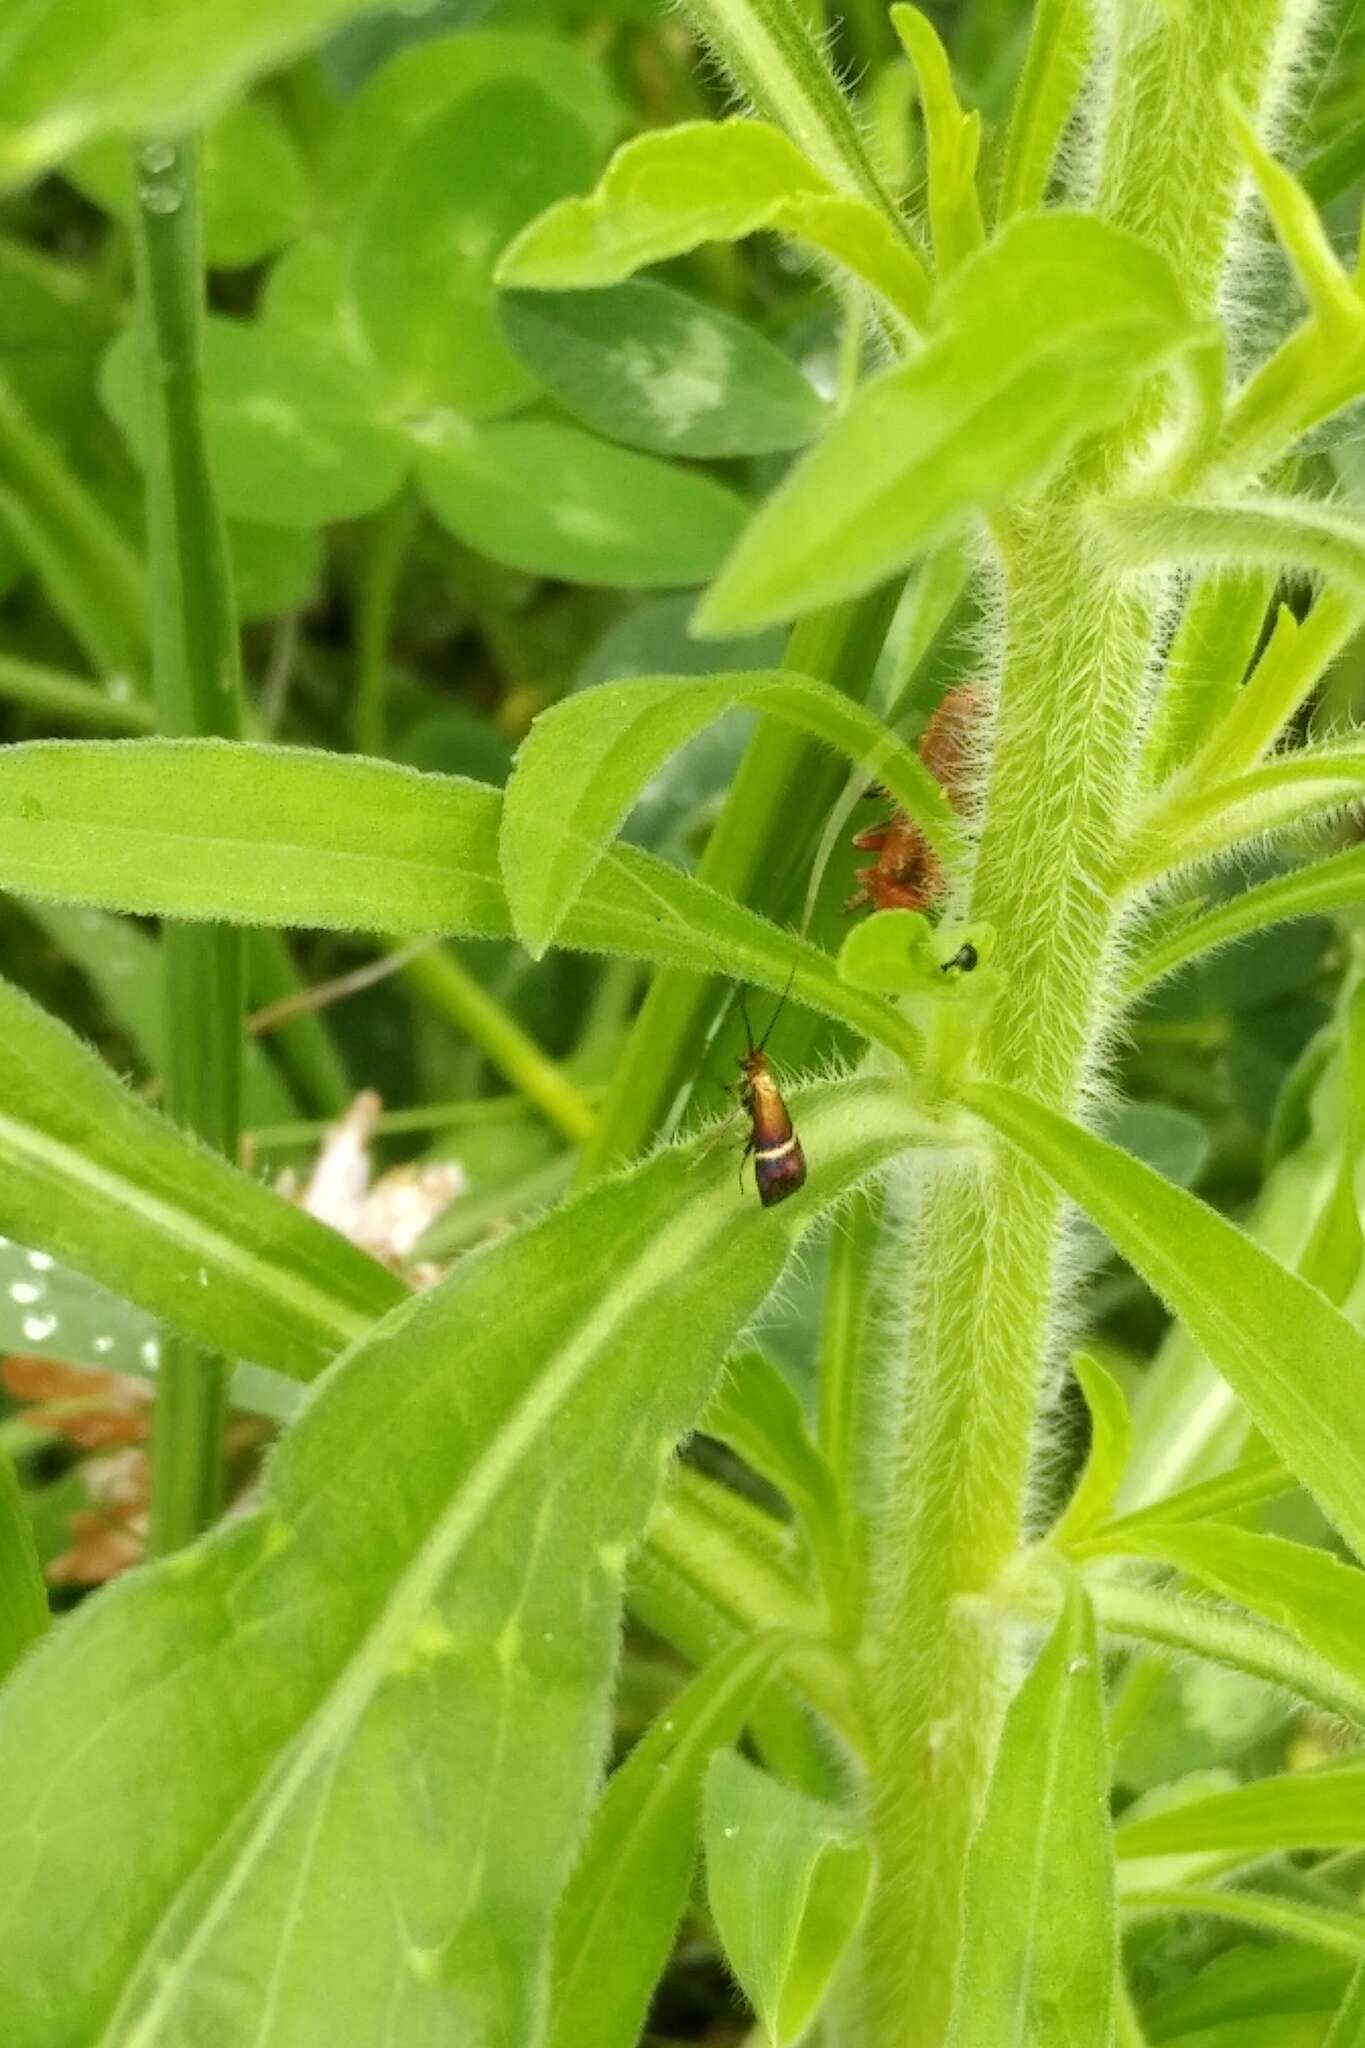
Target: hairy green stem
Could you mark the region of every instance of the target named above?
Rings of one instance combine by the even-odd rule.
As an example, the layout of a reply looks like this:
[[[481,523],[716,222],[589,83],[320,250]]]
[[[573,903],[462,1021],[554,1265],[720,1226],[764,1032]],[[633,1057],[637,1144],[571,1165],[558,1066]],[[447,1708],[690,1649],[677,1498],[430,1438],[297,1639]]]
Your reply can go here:
[[[240,658],[226,537],[209,466],[201,412],[200,366],[203,313],[195,147],[190,141],[150,139],[134,152],[137,201],[133,247],[147,396],[146,499],[152,594],[153,683],[158,728],[168,736],[238,736],[241,716]],[[168,1051],[163,1100],[167,1113],[227,1156],[235,1156],[239,1137],[244,998],[243,937],[225,926],[168,926],[163,935]],[[226,1385],[225,1361],[170,1333],[163,1344],[154,1415],[151,1546],[159,1552],[183,1545],[212,1519],[219,1506]]]
[[[866,2039],[876,2048],[942,2048],[951,2018],[967,1847],[983,1800],[1010,1671],[998,1632],[982,1624],[979,1598],[1009,1565],[1025,1530],[1032,1446],[1056,1348],[1061,1201],[1038,1170],[1020,1157],[999,1151],[978,1166],[924,1170],[907,1237],[909,1353],[898,1438],[890,1454],[896,1487],[872,1530],[872,1666],[879,1759],[873,1817],[881,1876],[865,1936]],[[1093,538],[1086,501],[1122,479],[1125,463],[1162,415],[1155,397],[1142,415],[1057,482],[1038,506],[1001,530],[1003,641],[995,747],[968,915],[994,925],[1003,991],[981,1033],[976,1073],[1067,1113],[1079,1110],[1113,1016],[1118,910],[1105,879],[1115,825],[1133,803],[1148,667],[1159,621],[1156,584],[1125,582]],[[1244,103],[1260,109],[1277,97],[1297,0],[1218,0],[1197,10],[1120,8],[1109,90],[1109,131],[1098,179],[1101,212],[1166,247],[1197,309],[1211,308],[1219,291],[1239,174],[1231,139],[1208,116],[1220,71],[1231,71]],[[1197,221],[1185,200],[1200,191]]]

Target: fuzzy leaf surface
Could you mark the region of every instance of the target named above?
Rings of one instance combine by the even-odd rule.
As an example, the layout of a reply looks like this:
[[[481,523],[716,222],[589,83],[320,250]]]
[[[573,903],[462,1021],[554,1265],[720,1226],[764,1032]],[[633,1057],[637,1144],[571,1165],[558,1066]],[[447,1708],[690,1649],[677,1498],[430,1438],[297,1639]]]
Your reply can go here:
[[[60,1260],[192,1335],[301,1379],[314,1376],[330,1356],[402,1297],[403,1284],[336,1233],[197,1144],[134,1097],[74,1035],[7,984],[0,984],[0,1028],[7,1054],[0,1066],[0,1231]],[[51,1312],[34,1304],[42,1322]]]
[[[532,952],[541,952],[553,939],[589,875],[638,796],[665,760],[695,734],[732,709],[749,708],[780,719],[842,751],[885,784],[900,806],[922,823],[926,838],[943,851],[957,836],[949,801],[915,751],[888,731],[876,716],[828,684],[780,671],[743,671],[705,679],[692,676],[642,678],[574,693],[541,715],[521,747],[505,801],[501,854],[508,899],[519,935]]]
[[[460,1266],[433,1291],[406,1300],[335,1366],[269,1465],[260,1510],[85,1604],[45,1655],[24,1662],[0,1700],[0,1836],[8,1845],[0,1937],[0,2021],[11,2048],[48,2048],[72,2039],[168,2046],[209,2038],[320,2047],[334,2040],[339,1999],[354,2039],[466,2040],[519,2048],[535,2035],[551,1915],[591,1798],[618,1638],[621,1578],[674,1442],[695,1421],[726,1349],[767,1293],[807,1223],[870,1170],[922,1136],[924,1125],[900,1089],[877,1083],[813,1090],[802,1111],[813,1170],[802,1197],[768,1211],[735,1185],[731,1159],[694,1147],[662,1153]]]
[[[931,337],[913,359],[872,379],[751,523],[703,608],[700,625],[707,633],[746,630],[864,591],[989,511],[1043,483],[1080,439],[1123,416],[1142,382],[1191,339],[1192,327],[1175,278],[1161,256],[1135,237],[1092,218],[1058,212],[1018,220],[956,273],[935,301]]]
[[[486,785],[358,757],[213,741],[151,741],[140,743],[33,742],[0,749],[0,887],[48,900],[95,904],[136,914],[413,935],[514,936],[497,860],[503,794]],[[584,950],[620,953],[713,974],[719,956],[736,976],[781,994],[795,965],[794,995],[913,1059],[919,1041],[887,1004],[843,986],[829,957],[657,858],[623,847],[603,859],[566,922],[564,943]]]
[[[1249,1858],[1303,1847],[1323,1847],[1365,1842],[1365,1766],[1353,1761],[1321,1770],[1290,1772],[1215,1791],[1120,1823],[1115,1832],[1115,1852],[1120,1859],[1214,1852],[1244,1853]]]
[[[767,1631],[742,1640],[699,1673],[658,1717],[610,1779],[595,1809],[584,1845],[560,1905],[555,1928],[555,1979],[551,1997],[550,2048],[635,2048],[653,1986],[662,1970],[685,1907],[699,1843],[703,1778],[713,1754],[737,1740],[748,1712],[791,1640],[782,1631]]]
[[[1003,2041],[1025,2048],[1089,2048],[1108,2039],[1116,1949],[1113,1858],[1108,1811],[1108,1768],[1098,1636],[1089,1600],[1070,1578],[1059,1620],[1008,1709],[983,1816],[969,1853],[963,1955],[950,2038],[951,2048],[998,2048]]]
[[[712,1759],[705,1787],[705,1841],[708,1900],[727,1960],[775,2048],[799,2041],[814,2019],[860,1918],[872,1880],[870,1848],[838,1810],[810,1798],[727,1750]]]
[[[979,1083],[964,1091],[969,1104],[1030,1157],[1102,1228],[1114,1246],[1170,1306],[1246,1406],[1255,1423],[1356,1549],[1365,1548],[1365,1455],[1357,1422],[1365,1387],[1365,1339],[1322,1295],[1207,1205],[1092,1133],[1011,1089]]]

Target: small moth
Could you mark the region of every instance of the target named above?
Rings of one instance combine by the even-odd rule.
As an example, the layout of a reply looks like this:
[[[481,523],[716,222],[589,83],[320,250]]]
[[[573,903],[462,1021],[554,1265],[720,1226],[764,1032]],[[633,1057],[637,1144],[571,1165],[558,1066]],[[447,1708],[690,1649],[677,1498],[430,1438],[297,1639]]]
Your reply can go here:
[[[739,1099],[752,1124],[742,1156],[745,1161],[752,1153],[758,1194],[764,1207],[774,1206],[803,1187],[807,1171],[804,1153],[766,1053],[766,1044],[787,997],[782,999],[762,1039],[755,1045],[747,1009],[741,993],[740,1003],[749,1047],[740,1060]]]

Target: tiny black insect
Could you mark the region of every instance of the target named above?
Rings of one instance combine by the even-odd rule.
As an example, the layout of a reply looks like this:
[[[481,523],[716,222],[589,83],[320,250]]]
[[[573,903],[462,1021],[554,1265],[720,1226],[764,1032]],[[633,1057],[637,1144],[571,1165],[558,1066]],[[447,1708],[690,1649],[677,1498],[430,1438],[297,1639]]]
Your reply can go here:
[[[979,964],[979,956],[976,948],[969,942],[965,942],[950,959],[940,963],[940,971],[946,973],[955,967],[969,973]]]

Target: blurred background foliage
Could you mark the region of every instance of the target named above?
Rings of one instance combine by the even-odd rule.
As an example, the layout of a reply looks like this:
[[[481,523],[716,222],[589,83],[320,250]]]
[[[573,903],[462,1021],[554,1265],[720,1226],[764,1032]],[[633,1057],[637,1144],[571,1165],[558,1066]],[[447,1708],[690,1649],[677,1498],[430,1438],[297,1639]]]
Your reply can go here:
[[[693,595],[725,557],[746,513],[857,377],[865,343],[856,314],[768,238],[702,250],[640,283],[583,295],[498,295],[492,265],[513,233],[556,197],[590,187],[614,144],[636,131],[732,109],[681,13],[653,0],[445,0],[422,14],[378,10],[254,91],[210,126],[204,148],[208,424],[235,564],[253,733],[501,783],[534,715],[568,692],[614,677],[774,663],[780,635],[720,647],[687,638]],[[574,1171],[575,1115],[548,1112],[470,994],[482,990],[569,1085],[567,1099],[589,1118],[618,1060],[643,981],[636,967],[490,945],[389,950],[333,933],[252,939],[247,1158],[259,1172],[306,1182],[325,1132],[363,1089],[382,1098],[352,1119],[384,1188],[371,1228],[395,1262],[444,1262],[557,1195]],[[126,152],[100,141],[0,208],[0,737],[137,734],[151,729]],[[1145,1005],[1115,1056],[1120,1140],[1233,1215],[1257,1216],[1268,1174],[1305,1170],[1337,993],[1357,942],[1345,922],[1312,920],[1271,930],[1177,976]],[[149,1319],[22,1247],[0,1244],[0,1349],[11,1353],[1,1434],[21,1463],[48,1572],[67,1601],[139,1555],[145,1510],[146,1374],[157,1354]],[[1208,1923],[1145,1925],[1133,1946],[1149,2041],[1288,2047],[1320,2041],[1348,1964]],[[1248,1678],[1139,1664],[1118,1695],[1119,1798],[1143,1801],[1328,1753],[1334,1735]],[[163,1055],[157,931],[105,914],[0,904],[0,969],[74,1024],[154,1100]],[[1365,4],[1336,0],[1319,43],[1321,71],[1284,145],[1345,251],[1358,226],[1365,169]],[[922,196],[923,139],[911,73],[875,0],[827,16],[811,1],[892,181],[914,211]],[[971,674],[971,598],[912,588],[901,603],[869,695],[916,730],[946,686]],[[676,860],[694,861],[737,767],[751,722],[736,715],[677,755],[636,808],[629,836]],[[1028,31],[1028,0],[963,0],[928,8],[950,46],[962,96],[986,121],[985,178]],[[1076,1244],[1092,1347],[1132,1390],[1163,1339],[1161,1308],[1090,1230]],[[746,2027],[698,1909],[650,2019],[657,2040],[735,2040]],[[767,1312],[759,1341],[812,1399],[824,1250],[816,1250]],[[676,1657],[637,1628],[624,1667],[618,1735],[624,1747],[680,1681]],[[1365,421],[1349,418],[1299,459],[1331,490],[1365,501]],[[836,939],[853,884],[855,809],[812,908],[812,936]],[[1321,730],[1360,716],[1365,660],[1357,646],[1308,715]],[[828,1025],[789,1012],[772,1049],[788,1072],[835,1050]],[[238,1382],[237,1482],[249,1486],[266,1430],[258,1388]],[[725,402],[693,433],[686,372],[699,347],[727,378]],[[1291,287],[1268,247],[1252,325],[1272,334],[1292,317]],[[701,1108],[717,1109],[734,1047],[722,1036],[702,1057]],[[417,1238],[391,1220],[411,1186],[437,1190]],[[1059,1493],[1080,1449],[1080,1415],[1058,1459]],[[750,1484],[718,1446],[694,1455]]]

